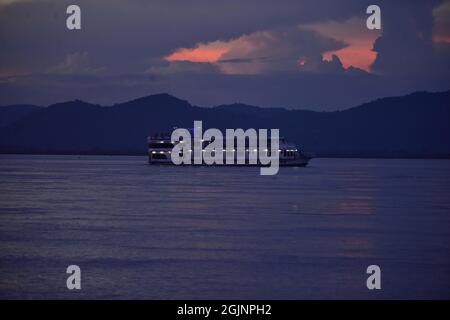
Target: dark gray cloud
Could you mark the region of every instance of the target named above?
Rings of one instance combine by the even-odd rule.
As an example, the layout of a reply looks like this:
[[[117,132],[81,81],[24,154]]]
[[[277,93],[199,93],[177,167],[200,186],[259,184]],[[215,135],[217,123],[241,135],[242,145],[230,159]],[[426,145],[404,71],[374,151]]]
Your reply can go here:
[[[378,38],[374,46],[374,50],[379,54],[373,65],[373,70],[381,74],[413,76],[425,76],[431,74],[438,74],[442,72],[448,73],[449,68],[450,57],[445,49],[449,44],[444,44],[438,45],[433,42],[433,33],[435,26],[435,18],[432,10],[443,2],[430,0],[404,3],[402,5],[389,3],[383,8],[383,23],[384,31],[382,37]]]
[[[278,2],[263,0],[239,1],[235,0],[221,1],[144,1],[138,0],[122,1],[118,0],[76,1],[82,9],[82,22],[83,30],[76,32],[69,31],[65,28],[66,8],[73,1],[55,0],[27,1],[14,1],[0,8],[0,43],[4,44],[0,54],[0,70],[7,68],[30,70],[43,70],[63,60],[69,54],[76,52],[88,52],[92,63],[102,63],[112,72],[138,72],[149,67],[153,60],[158,59],[179,47],[189,47],[201,41],[226,40],[250,33],[282,26],[324,19],[343,19],[353,14],[360,5],[356,5],[357,1],[346,1],[345,6],[337,5],[335,1],[325,0],[320,7],[312,0]]]
[[[323,61],[322,53],[345,47],[346,42],[305,30],[298,31],[298,26],[345,20],[357,17],[366,18],[365,9],[372,2],[366,1],[305,0],[285,1],[264,0],[190,1],[99,0],[95,1],[78,0],[82,10],[82,31],[68,31],[65,27],[65,8],[73,1],[57,0],[18,1],[0,1],[0,104],[19,103],[23,102],[45,104],[76,98],[108,104],[154,93],[168,92],[204,106],[238,101],[266,106],[283,106],[297,108],[335,109],[349,106],[381,96],[406,93],[416,90],[444,90],[450,88],[449,77],[445,71],[449,65],[449,44],[444,41],[439,43],[432,42],[436,27],[436,20],[440,20],[440,37],[445,40],[445,16],[450,11],[441,9],[440,17],[436,18],[436,9],[450,1],[378,1],[382,9],[383,33],[374,45],[378,56],[373,66],[376,76],[352,68],[345,70],[337,55],[329,61]],[[226,53],[215,63],[201,63],[182,61],[167,62],[163,58],[179,48],[193,48],[198,45],[219,41],[226,43],[249,36],[256,49],[245,51],[236,48]],[[274,41],[262,43],[256,35],[264,32],[274,36]],[[299,68],[298,61],[301,56],[307,62]],[[256,65],[261,72],[247,72]],[[224,70],[232,70],[224,75]]]

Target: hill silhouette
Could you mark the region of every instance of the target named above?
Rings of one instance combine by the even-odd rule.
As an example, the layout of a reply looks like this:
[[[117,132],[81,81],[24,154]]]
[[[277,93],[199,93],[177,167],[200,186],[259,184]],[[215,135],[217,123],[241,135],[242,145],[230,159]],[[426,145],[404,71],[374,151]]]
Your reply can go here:
[[[295,143],[303,150],[315,152],[319,156],[401,157],[450,157],[450,91],[437,93],[419,92],[404,96],[384,98],[342,111],[322,112],[276,108],[263,108],[241,104],[223,105],[211,108],[193,106],[188,102],[167,94],[157,94],[110,106],[101,106],[77,100],[41,107],[29,105],[21,105],[0,107],[0,153],[105,154],[146,154],[146,136],[152,133],[169,131],[174,127],[192,127],[194,120],[202,120],[204,128],[213,127],[222,129],[229,128],[279,128],[282,136]]]

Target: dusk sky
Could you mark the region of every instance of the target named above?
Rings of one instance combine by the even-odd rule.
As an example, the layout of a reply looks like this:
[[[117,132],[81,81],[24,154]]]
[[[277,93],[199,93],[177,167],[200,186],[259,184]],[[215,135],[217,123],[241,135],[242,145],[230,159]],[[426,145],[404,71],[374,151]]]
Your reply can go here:
[[[107,0],[85,1],[37,0],[0,0],[0,105],[26,103],[44,105],[72,99],[82,99],[93,103],[111,104],[165,91],[199,106],[209,106],[238,102],[262,106],[326,110],[342,109],[385,96],[406,94],[419,90],[440,91],[450,89],[450,1],[346,1],[324,0],[270,1],[263,0],[181,1]],[[82,14],[82,30],[71,31],[66,28],[66,9],[69,4],[79,4]],[[367,30],[366,25],[366,9],[372,3],[381,7],[382,30]]]

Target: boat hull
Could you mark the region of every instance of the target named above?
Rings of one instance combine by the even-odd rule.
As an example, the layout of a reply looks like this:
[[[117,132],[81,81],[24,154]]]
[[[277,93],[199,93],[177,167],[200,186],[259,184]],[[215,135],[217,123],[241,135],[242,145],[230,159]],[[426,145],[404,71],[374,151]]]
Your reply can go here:
[[[298,159],[286,160],[280,159],[279,166],[282,167],[303,167],[307,166],[311,158],[302,158]],[[239,167],[245,166],[260,167],[269,166],[271,165],[253,164],[213,164],[211,165],[203,163],[204,164],[181,164],[181,166],[237,166],[241,166]],[[162,160],[155,160],[149,159],[149,164],[154,165],[175,165],[172,161]]]

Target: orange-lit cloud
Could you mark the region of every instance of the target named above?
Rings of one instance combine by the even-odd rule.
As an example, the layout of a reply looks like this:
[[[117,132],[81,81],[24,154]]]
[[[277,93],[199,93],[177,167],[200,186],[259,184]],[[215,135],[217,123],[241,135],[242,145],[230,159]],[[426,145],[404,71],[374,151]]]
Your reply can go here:
[[[202,62],[207,62],[209,63],[216,62],[220,59],[222,55],[230,50],[230,44],[225,42],[219,41],[209,43],[205,44],[199,44],[194,48],[181,48],[163,58],[167,61],[179,61]]]
[[[163,58],[170,62],[182,61],[212,63],[224,74],[258,74],[283,71],[292,72],[299,69],[314,71],[315,66],[311,64],[309,69],[302,68],[311,61],[311,57],[316,57],[327,51],[340,49],[345,46],[342,42],[329,38],[325,38],[316,32],[296,26],[289,28],[284,28],[262,31],[258,31],[225,41],[217,41],[206,43],[200,43],[192,48],[180,48]]]
[[[381,31],[375,30],[368,30],[366,27],[366,21],[363,19],[357,18],[354,18],[341,22],[337,21],[332,21],[308,25],[307,28],[317,31],[324,36],[333,38],[345,42],[347,47],[338,50],[325,52],[322,57],[326,60],[331,60],[332,55],[337,55],[345,68],[352,66],[370,72],[370,67],[375,60],[377,55],[372,49],[375,41],[381,35]]]
[[[248,63],[239,63],[239,65],[229,62],[232,60],[246,59],[254,56],[255,52],[271,50],[272,42],[276,40],[270,32],[259,31],[247,35],[243,35],[237,38],[231,39],[227,41],[221,41],[219,40],[207,43],[199,43],[193,48],[179,48],[169,55],[164,57],[165,60],[170,62],[179,61],[184,61],[206,63],[217,63],[223,73],[230,74],[255,74],[260,72],[262,68],[261,65],[252,61]]]
[[[364,70],[370,73],[370,67],[375,60],[377,56],[376,52],[367,49],[369,47],[362,47],[350,46],[340,50],[334,51],[330,51],[323,54],[323,58],[328,61],[331,61],[333,55],[337,55],[340,59],[344,67],[347,68],[351,66],[359,68]]]
[[[304,66],[305,65],[307,61],[306,57],[303,57],[303,56],[299,58],[298,61],[297,61],[300,66]]]
[[[381,35],[380,31],[366,29],[366,20],[359,18],[354,18],[344,21],[330,21],[307,25],[295,26],[289,29],[281,29],[266,31],[259,31],[226,41],[215,41],[207,43],[200,43],[192,48],[180,48],[163,58],[168,62],[184,61],[216,64],[222,73],[231,74],[256,74],[273,71],[295,71],[295,69],[312,72],[320,70],[321,62],[316,60],[315,55],[322,56],[322,60],[331,61],[334,54],[338,57],[344,68],[355,67],[370,72],[370,68],[377,55],[372,49],[376,39]]]

